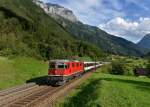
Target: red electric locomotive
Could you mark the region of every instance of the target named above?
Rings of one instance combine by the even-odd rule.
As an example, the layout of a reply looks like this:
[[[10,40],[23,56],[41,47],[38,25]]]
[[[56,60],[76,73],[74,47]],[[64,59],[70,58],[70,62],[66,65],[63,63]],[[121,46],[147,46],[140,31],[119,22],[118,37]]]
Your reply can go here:
[[[60,84],[64,83],[77,76],[79,76],[83,74],[84,70],[84,63],[79,61],[75,61],[63,60],[51,60],[49,63],[48,78],[48,82],[52,83],[53,84]]]

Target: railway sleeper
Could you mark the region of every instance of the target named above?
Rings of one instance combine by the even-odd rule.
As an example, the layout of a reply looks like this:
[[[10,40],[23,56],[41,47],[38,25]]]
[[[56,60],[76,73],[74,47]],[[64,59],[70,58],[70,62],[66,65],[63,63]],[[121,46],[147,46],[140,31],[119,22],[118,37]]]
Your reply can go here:
[[[11,105],[11,107],[22,107],[19,105]]]
[[[16,92],[20,90],[26,89],[32,87],[36,85],[35,83],[31,83],[27,84],[23,85],[25,86],[20,86],[12,88],[2,91],[0,91],[0,96],[4,96],[14,92]]]
[[[23,101],[23,103],[30,103],[32,101],[28,100],[24,100],[26,101]]]
[[[28,103],[29,102],[25,103],[27,102],[19,102],[12,105],[24,105]]]

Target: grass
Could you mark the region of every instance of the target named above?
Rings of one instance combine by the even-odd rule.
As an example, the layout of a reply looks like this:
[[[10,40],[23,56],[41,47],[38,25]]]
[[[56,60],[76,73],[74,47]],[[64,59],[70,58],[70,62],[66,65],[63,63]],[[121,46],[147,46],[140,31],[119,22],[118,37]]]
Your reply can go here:
[[[83,61],[92,61],[92,59],[90,57],[86,56],[77,58],[78,60]]]
[[[47,75],[47,70],[48,66],[46,65],[49,65],[41,61],[37,60],[33,58],[19,57],[13,59],[9,59],[5,57],[0,57],[0,89],[4,89],[18,85],[25,83],[26,81],[31,79],[45,75]]]
[[[81,85],[71,92],[64,98],[66,99],[60,99],[60,100],[56,105],[56,107],[149,107],[150,105],[150,100],[149,102],[150,96],[150,79],[145,77],[141,78],[137,77],[125,76],[119,76],[107,74],[103,74],[102,75],[101,70],[99,70],[94,73],[93,73],[91,77]]]

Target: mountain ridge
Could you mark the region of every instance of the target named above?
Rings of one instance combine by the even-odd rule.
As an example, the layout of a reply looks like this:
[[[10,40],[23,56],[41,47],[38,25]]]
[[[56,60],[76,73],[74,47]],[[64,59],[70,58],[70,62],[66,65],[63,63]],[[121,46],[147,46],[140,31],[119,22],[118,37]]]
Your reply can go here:
[[[97,27],[84,24],[83,23],[79,21],[75,22],[68,20],[62,16],[59,16],[59,15],[56,17],[51,14],[48,14],[51,16],[59,23],[71,33],[79,40],[85,41],[91,43],[92,43],[97,46],[105,52],[111,53],[114,54],[126,55],[135,56],[142,56],[143,54],[137,45],[133,43],[122,38],[111,35],[102,30]],[[51,7],[50,4],[49,6]],[[62,7],[61,5],[60,7]]]
[[[141,40],[141,41],[136,44],[141,47],[146,49],[150,49],[150,34],[146,34]]]

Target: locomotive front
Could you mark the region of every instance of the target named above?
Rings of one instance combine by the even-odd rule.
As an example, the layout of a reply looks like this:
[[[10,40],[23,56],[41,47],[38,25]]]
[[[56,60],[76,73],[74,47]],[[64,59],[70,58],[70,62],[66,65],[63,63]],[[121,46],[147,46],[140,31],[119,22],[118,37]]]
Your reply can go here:
[[[51,61],[49,62],[48,77],[48,82],[54,83],[58,82],[65,81],[64,75],[66,70],[67,70],[67,66],[66,61]]]

